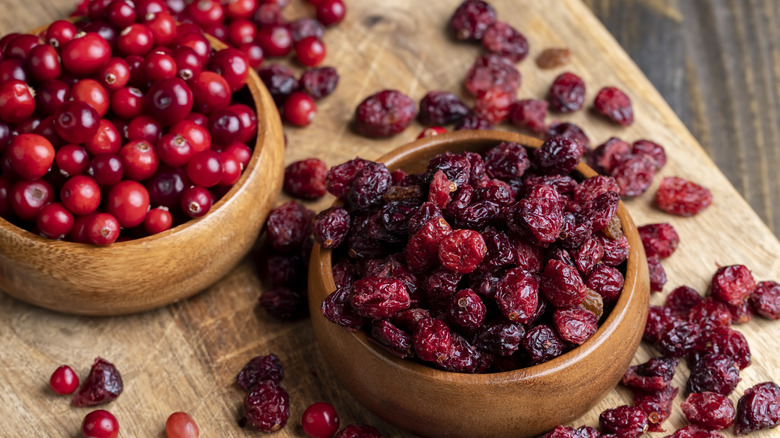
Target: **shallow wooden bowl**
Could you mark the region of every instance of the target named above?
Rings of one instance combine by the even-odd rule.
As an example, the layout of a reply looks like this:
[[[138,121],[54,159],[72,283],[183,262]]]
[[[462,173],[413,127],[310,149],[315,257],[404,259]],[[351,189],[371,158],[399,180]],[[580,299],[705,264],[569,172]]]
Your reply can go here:
[[[617,213],[631,245],[624,289],[615,307],[592,338],[579,347],[549,362],[516,371],[477,375],[446,372],[393,356],[373,344],[363,332],[353,333],[326,320],[320,313],[321,302],[336,288],[331,271],[331,252],[315,244],[311,257],[309,277],[310,311],[316,337],[327,361],[345,388],[370,410],[388,422],[421,436],[430,437],[530,437],[575,419],[590,409],[616,385],[628,366],[641,340],[648,309],[649,279],[644,251],[635,226],[622,202]],[[433,156],[442,152],[485,151],[503,141],[511,141],[533,147],[539,147],[542,141],[513,133],[496,131],[463,131],[417,140],[378,159],[392,169],[400,168],[412,172],[422,171]],[[596,174],[583,163],[576,169],[586,177]]]
[[[237,184],[216,203],[205,217],[187,222],[160,234],[104,247],[45,239],[0,219],[0,289],[21,300],[43,307],[68,313],[92,315],[111,315],[133,313],[157,308],[188,297],[208,287],[233,269],[251,248],[280,190],[282,181],[284,145],[280,119],[271,96],[253,70],[247,85],[258,116],[258,133],[251,160]],[[212,46],[218,50],[226,46],[211,38]]]

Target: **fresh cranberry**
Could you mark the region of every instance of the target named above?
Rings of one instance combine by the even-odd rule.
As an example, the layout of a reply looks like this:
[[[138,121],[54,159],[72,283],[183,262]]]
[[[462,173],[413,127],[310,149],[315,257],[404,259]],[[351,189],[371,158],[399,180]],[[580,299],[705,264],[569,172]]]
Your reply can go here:
[[[4,47],[3,54],[6,59],[15,58],[19,59],[23,61],[27,61],[31,50],[41,44],[40,38],[36,35],[26,34],[22,34],[10,40]]]
[[[295,46],[296,57],[299,62],[305,66],[312,67],[316,66],[322,63],[326,56],[326,48],[324,43],[318,38],[314,36],[308,36],[295,43],[294,48]]]
[[[229,187],[237,183],[241,176],[243,168],[240,161],[233,154],[223,151],[218,153],[220,160],[222,163],[222,176],[218,185],[221,186],[225,186]]]
[[[207,128],[189,120],[184,120],[171,127],[168,133],[180,135],[188,140],[195,152],[199,152],[211,148],[212,144],[211,136]]]
[[[243,136],[243,126],[241,120],[237,114],[228,108],[215,110],[209,118],[207,127],[214,143],[220,145],[227,145],[240,140]]]
[[[195,184],[204,187],[210,187],[216,185],[220,180],[222,176],[222,165],[218,153],[212,150],[204,150],[194,155],[187,165],[187,174],[190,180]]]
[[[159,158],[162,162],[173,167],[180,167],[188,162],[195,152],[189,141],[181,135],[169,133],[161,137],[157,143],[156,151]]]
[[[112,111],[118,116],[124,119],[132,119],[140,115],[141,115],[143,108],[144,96],[139,89],[130,87],[124,87],[112,93],[110,106]]]
[[[159,159],[154,147],[150,143],[143,141],[133,141],[124,145],[119,152],[119,156],[122,162],[125,178],[136,181],[142,181],[152,176],[156,171],[159,164]]]
[[[28,80],[28,75],[23,61],[18,59],[7,59],[0,62],[0,83],[15,79],[25,82]]]
[[[54,147],[59,147],[66,143],[60,137],[56,132],[55,123],[55,116],[49,116],[42,120],[39,126],[33,132],[44,137],[51,142]]]
[[[170,126],[185,119],[192,110],[194,102],[193,95],[193,90],[181,79],[177,77],[173,77],[157,81],[149,90],[145,98],[146,102],[145,106],[147,113],[160,123],[164,127]]]
[[[36,224],[41,235],[51,239],[62,239],[70,233],[74,224],[74,216],[62,204],[54,202],[44,206],[40,211],[36,219]]]
[[[346,14],[346,6],[342,0],[322,0],[315,6],[316,10],[316,17],[319,22],[326,26],[334,25],[340,23],[344,18]]]
[[[126,180],[119,183],[112,187],[108,194],[107,201],[107,211],[112,214],[118,221],[121,226],[125,228],[131,228],[142,224],[149,208],[150,201],[148,192],[144,186],[135,181]]]
[[[145,14],[141,22],[148,27],[152,34],[156,46],[170,46],[175,42],[178,35],[178,31],[174,17],[168,11],[162,11]]]
[[[78,145],[74,145],[66,145],[57,150],[55,157],[55,162],[58,168],[68,176],[80,175],[86,173],[90,167],[90,158],[85,148]]]
[[[246,56],[239,50],[232,48],[227,48],[217,52],[213,55],[209,66],[210,70],[222,76],[230,86],[230,90],[234,93],[243,87],[247,83],[250,68]]]
[[[35,99],[36,99],[36,109],[37,113],[43,116],[49,116],[54,114],[60,106],[68,100],[70,88],[65,82],[55,79],[43,83],[37,87]]]
[[[27,119],[34,113],[36,106],[36,102],[31,89],[25,82],[17,79],[12,79],[5,82],[0,85],[0,120],[9,123],[18,123]]]
[[[208,65],[211,55],[211,45],[208,40],[203,34],[197,33],[191,33],[181,34],[180,32],[178,39],[178,47],[188,47],[195,51],[200,59],[202,65]]]
[[[282,112],[284,116],[285,120],[297,126],[306,126],[310,124],[316,114],[316,104],[310,95],[302,92],[294,92],[288,97],[283,106]]]
[[[302,416],[301,424],[304,431],[307,435],[313,438],[329,438],[338,431],[340,423],[338,415],[334,407],[328,403],[324,402],[318,402],[307,407]]]
[[[109,97],[108,93],[100,83],[91,79],[82,79],[71,88],[70,96],[73,101],[85,103],[93,108],[98,114],[101,117],[105,116],[109,108]]]
[[[66,43],[74,38],[77,32],[74,24],[67,20],[58,20],[49,25],[44,36],[44,42],[49,45],[55,48],[59,48],[65,45]]]
[[[52,186],[44,180],[28,181],[22,180],[13,185],[9,193],[11,206],[18,217],[25,221],[33,221],[43,207],[54,200],[54,192]]]
[[[165,429],[167,438],[199,438],[199,430],[197,424],[191,416],[184,412],[176,412],[167,417]]]
[[[192,21],[202,27],[207,27],[224,21],[225,15],[224,9],[219,1],[215,0],[196,0],[185,8],[185,12]]]
[[[58,53],[54,47],[47,45],[39,45],[32,48],[27,58],[26,66],[31,79],[40,82],[58,78],[61,73],[61,67]]]
[[[79,379],[77,375],[69,365],[62,365],[54,371],[50,379],[50,388],[56,393],[62,395],[68,395],[74,392],[79,387]]]
[[[81,432],[83,438],[116,438],[119,433],[119,424],[115,416],[109,412],[104,410],[95,410],[86,415],[82,423]]]
[[[98,184],[93,178],[83,175],[76,175],[67,180],[63,185],[60,191],[60,196],[65,207],[71,212],[78,215],[85,215],[94,212],[100,204],[101,198],[101,193]]]
[[[146,89],[148,85],[144,76],[143,75],[143,62],[144,58],[140,56],[136,55],[131,55],[124,58],[127,64],[130,71],[130,79],[127,86],[137,88],[141,88]]]
[[[12,139],[10,144],[7,149],[6,154],[14,171],[21,177],[30,180],[38,179],[44,176],[54,162],[55,156],[54,146],[45,138],[36,134],[19,134]]]
[[[291,52],[293,44],[291,33],[288,27],[284,25],[272,25],[260,28],[257,35],[257,41],[263,49],[265,55],[269,57],[282,57],[286,56]]]
[[[256,136],[258,127],[257,116],[254,110],[248,106],[243,104],[233,104],[228,108],[237,114],[241,122],[243,129],[243,134],[239,142],[247,143]]]
[[[159,122],[150,116],[142,115],[131,120],[126,129],[126,137],[128,141],[143,140],[155,144],[161,136],[162,131],[162,127]]]
[[[161,170],[150,179],[147,183],[147,188],[150,196],[150,200],[152,204],[168,207],[169,209],[180,208],[182,194],[191,184],[186,175],[185,169],[179,168],[169,170]]]
[[[195,110],[204,114],[209,114],[217,109],[229,107],[231,100],[231,89],[227,80],[215,72],[203,71],[193,79],[188,81],[194,98],[194,106]]]
[[[177,67],[177,76],[186,81],[187,81],[200,74],[203,69],[203,62],[200,56],[192,48],[185,46],[179,46],[174,51],[172,56]]]
[[[230,22],[227,26],[227,38],[230,44],[236,47],[246,44],[254,42],[257,34],[257,28],[249,19],[241,19]]]
[[[130,79],[130,69],[128,63],[122,58],[115,57],[110,59],[102,66],[97,74],[97,77],[101,84],[107,89],[112,92],[121,89],[129,83]]]
[[[55,128],[59,136],[70,143],[78,144],[85,143],[97,133],[100,125],[100,118],[97,112],[88,104],[81,102],[69,101],[62,105],[55,114]]]
[[[136,22],[136,13],[135,6],[130,0],[115,0],[105,9],[105,17],[109,24],[118,29],[122,29]]]
[[[122,162],[118,156],[110,153],[96,155],[92,158],[91,165],[91,174],[98,184],[108,187],[118,183],[122,179],[124,172]]]
[[[144,76],[146,80],[153,83],[160,80],[175,77],[178,71],[177,66],[172,56],[158,50],[151,53],[146,56],[142,67]]]
[[[181,208],[190,218],[199,218],[205,216],[212,206],[212,197],[207,189],[199,186],[193,186],[183,192],[181,198]]]
[[[105,18],[107,7],[111,4],[113,0],[93,0],[88,2],[87,15],[92,21],[100,20]]]
[[[240,143],[234,143],[224,148],[222,153],[231,155],[237,159],[241,165],[243,170],[247,167],[252,157],[252,151],[246,144]]]
[[[103,21],[93,21],[85,24],[77,36],[82,33],[95,33],[108,42],[110,47],[115,50],[118,38],[118,30],[113,27],[109,24]]]
[[[144,56],[150,52],[154,46],[154,37],[149,27],[143,24],[136,23],[125,28],[120,32],[117,43],[117,48],[120,54],[124,56],[133,55]]]
[[[261,46],[254,42],[250,42],[237,46],[238,50],[239,50],[243,53],[247,60],[248,65],[253,69],[258,69],[265,59],[265,55],[263,50]]]
[[[78,35],[63,46],[61,51],[62,65],[69,72],[78,76],[88,76],[97,72],[108,60],[111,55],[111,49],[109,43],[102,37],[95,33],[87,33],[82,36]]]

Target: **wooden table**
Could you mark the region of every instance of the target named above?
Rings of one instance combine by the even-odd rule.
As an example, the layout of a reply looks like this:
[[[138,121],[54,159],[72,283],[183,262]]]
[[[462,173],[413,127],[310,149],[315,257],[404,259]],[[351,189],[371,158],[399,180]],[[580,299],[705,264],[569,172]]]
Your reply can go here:
[[[777,42],[777,9],[761,12],[775,3],[727,8],[717,1],[696,10],[691,2],[641,0],[634,7],[603,0],[588,0],[598,14],[624,37],[628,48],[639,51],[633,57],[653,65],[646,68],[672,102],[707,147],[706,153],[658,92],[581,0],[567,0],[554,4],[532,0],[494,0],[499,16],[525,33],[532,44],[532,57],[548,46],[570,46],[575,57],[567,68],[582,75],[589,87],[588,103],[601,85],[616,85],[628,91],[634,102],[636,121],[632,127],[620,130],[584,111],[560,118],[581,124],[596,144],[615,134],[631,140],[646,137],[666,145],[670,161],[660,174],[687,177],[713,189],[716,204],[695,218],[674,218],[653,208],[651,201],[657,182],[646,195],[626,203],[638,224],[669,221],[676,227],[683,241],[677,252],[663,263],[670,280],[663,294],[654,294],[652,303],[660,304],[666,291],[685,283],[704,293],[717,264],[746,263],[759,280],[780,279],[780,243],[712,162],[707,152],[729,172],[735,172],[739,186],[769,222],[777,225],[777,181],[773,168],[777,163],[777,89],[768,60],[777,58],[777,49],[770,53],[769,41]],[[70,363],[83,378],[98,354],[117,364],[125,379],[125,392],[107,408],[118,416],[124,436],[161,437],[166,416],[179,409],[194,415],[205,437],[259,436],[258,432],[237,428],[243,393],[232,384],[236,373],[252,356],[274,352],[282,359],[286,376],[283,385],[290,393],[292,414],[288,426],[274,436],[304,436],[298,422],[306,405],[326,399],[336,407],[344,424],[360,422],[378,426],[386,436],[408,436],[366,411],[342,389],[322,359],[307,320],[289,324],[275,321],[257,309],[256,301],[263,287],[249,258],[219,283],[186,302],[140,315],[106,318],[73,317],[38,309],[0,294],[0,429],[2,437],[43,436],[75,436],[86,410],[72,408],[67,397],[54,396],[47,388],[48,375],[61,363]],[[306,129],[288,128],[287,163],[316,154],[332,166],[358,155],[371,159],[417,136],[419,124],[392,139],[377,141],[356,137],[347,128],[354,107],[365,96],[382,88],[399,88],[417,100],[429,89],[460,91],[462,78],[479,49],[450,41],[443,32],[446,20],[459,0],[428,2],[400,0],[377,7],[374,2],[352,1],[347,21],[324,36],[329,50],[327,63],[338,67],[343,77],[336,94],[321,102],[315,123]],[[780,381],[780,355],[777,350],[780,323],[758,319],[737,328],[745,334],[753,351],[753,361],[732,397],[735,402],[748,386],[767,380]],[[0,32],[29,29],[66,15],[72,7],[72,0],[4,0]],[[524,77],[520,97],[541,97],[558,71],[540,71],[529,59],[519,65]],[[592,410],[573,423],[595,425],[600,411],[630,402],[630,392],[619,386]],[[691,47],[690,59],[679,43],[671,49],[686,69],[675,69],[671,60],[657,53],[652,58],[641,43],[667,47],[675,40],[665,29],[673,29]],[[669,432],[686,424],[679,407],[680,395],[666,427]],[[714,29],[721,47],[693,53],[697,40],[711,40]],[[289,12],[290,18],[311,13],[301,0],[294,0]],[[760,25],[772,32],[765,36],[744,23],[761,16]],[[633,362],[642,363],[655,353],[643,344]],[[681,364],[673,385],[684,386],[688,369]],[[652,23],[666,20],[672,23],[651,36]],[[309,206],[317,210],[331,201],[326,199]],[[773,436],[774,430],[751,435],[760,438]],[[740,64],[761,65],[761,69],[737,68]],[[755,43],[760,51],[739,50]],[[711,15],[726,27],[705,21]],[[716,67],[705,70],[703,60]]]

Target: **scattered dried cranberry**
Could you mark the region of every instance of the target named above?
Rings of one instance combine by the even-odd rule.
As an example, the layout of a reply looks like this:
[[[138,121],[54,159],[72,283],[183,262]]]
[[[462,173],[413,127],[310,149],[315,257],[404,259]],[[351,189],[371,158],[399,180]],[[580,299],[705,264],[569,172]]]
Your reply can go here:
[[[764,281],[757,284],[750,296],[750,300],[757,314],[769,319],[780,319],[780,284],[773,281]]]
[[[284,287],[280,287],[263,291],[259,299],[260,306],[264,308],[268,314],[275,318],[282,320],[294,320],[307,316],[306,301],[305,297],[301,292]]]
[[[285,426],[290,415],[289,408],[289,397],[286,391],[273,380],[263,380],[258,383],[247,395],[244,402],[244,414],[249,424],[253,427],[267,433],[274,432]]]
[[[538,168],[542,173],[550,175],[566,175],[572,172],[581,159],[583,154],[583,150],[575,140],[561,136],[553,136],[547,138],[540,148],[535,151],[534,158]]]
[[[671,256],[677,248],[680,239],[673,226],[668,223],[659,223],[657,224],[650,224],[638,227],[639,234],[648,257],[656,256],[660,258],[665,258]]]
[[[600,414],[599,421],[601,427],[609,432],[615,433],[622,438],[637,438],[645,432],[648,428],[647,415],[639,408],[628,406],[621,406],[616,408],[606,410]]]
[[[319,67],[308,69],[302,73],[299,81],[301,89],[316,100],[326,97],[334,92],[338,84],[340,78],[335,68],[331,67]]]
[[[721,434],[716,431],[706,429],[696,425],[690,425],[682,428],[676,431],[671,435],[670,435],[665,438],[725,438]]]
[[[732,322],[732,317],[727,305],[711,298],[705,298],[699,303],[693,306],[688,313],[687,319],[700,325],[703,330],[710,330],[718,326],[728,327]]]
[[[648,431],[653,432],[658,432],[663,431],[661,424],[668,418],[671,413],[673,401],[677,394],[679,389],[674,387],[669,386],[660,391],[645,392],[645,391],[634,391],[634,406],[642,410],[648,416]]]
[[[631,155],[631,146],[626,142],[616,137],[611,137],[605,142],[594,149],[593,153],[588,156],[588,163],[595,171],[607,174],[611,174],[613,170],[629,156]]]
[[[527,39],[512,26],[504,22],[497,21],[485,30],[482,40],[482,44],[485,49],[492,53],[503,57],[515,63],[522,61],[528,55],[529,47]]]
[[[737,434],[745,434],[760,430],[777,427],[780,423],[780,387],[773,382],[765,382],[756,385],[746,390],[743,396],[739,399],[735,427]]]
[[[669,213],[681,216],[692,216],[697,214],[711,205],[713,200],[712,194],[709,189],[678,177],[664,177],[661,182],[655,197],[656,204],[660,209]]]
[[[736,414],[733,404],[726,396],[713,392],[691,393],[681,405],[684,414],[689,422],[711,430],[719,430],[728,428],[734,422]]]
[[[521,128],[527,128],[536,133],[541,133],[545,132],[546,126],[544,121],[547,115],[548,102],[542,100],[524,99],[515,102],[510,109],[510,113],[509,117],[512,124]]]
[[[656,172],[656,168],[653,160],[646,155],[642,154],[630,154],[612,168],[610,174],[616,181],[620,189],[621,196],[632,197],[638,196],[645,192],[651,185]]]
[[[484,92],[497,88],[508,93],[515,93],[520,86],[521,82],[521,75],[515,66],[508,60],[497,55],[485,54],[477,57],[474,63],[468,72],[465,79],[465,85],[468,91],[475,97]]]
[[[420,110],[418,116],[419,121],[426,125],[445,125],[458,122],[469,113],[469,109],[455,94],[443,91],[430,91],[420,100]]]
[[[604,87],[597,94],[594,101],[594,107],[597,111],[616,123],[622,126],[628,126],[632,124],[634,118],[630,98],[621,90],[615,87]]]
[[[585,83],[580,77],[570,72],[566,72],[558,76],[553,82],[548,92],[547,98],[550,105],[553,110],[564,113],[578,110],[583,106],[585,95]]]
[[[681,321],[673,321],[662,330],[664,330],[659,339],[656,346],[661,354],[672,357],[681,357],[685,356],[693,350],[698,344],[701,333],[701,329],[695,322]]]
[[[486,91],[480,91],[477,96],[474,106],[474,112],[478,115],[494,125],[499,124],[508,119],[512,105],[515,100],[515,91],[510,92],[497,88],[493,88]]]
[[[721,353],[734,359],[737,367],[741,370],[745,368],[750,364],[751,354],[748,344],[744,336],[739,332],[728,327],[715,327],[704,333],[700,340],[696,350],[700,352],[713,353]]]
[[[356,109],[354,117],[356,129],[358,133],[367,137],[388,137],[402,132],[414,119],[418,115],[415,103],[411,98],[396,90],[383,90],[368,97],[361,102]]]
[[[711,353],[700,357],[692,368],[687,384],[688,391],[692,393],[707,392],[715,392],[724,395],[729,395],[741,380],[738,369],[736,368],[734,359],[723,354]]]
[[[99,357],[95,359],[89,374],[78,391],[73,398],[73,405],[80,407],[95,406],[108,403],[116,399],[123,392],[123,384],[121,376],[119,372],[115,366],[104,359]]]
[[[669,387],[679,361],[677,358],[669,357],[664,357],[660,358],[652,358],[646,363],[629,367],[622,379],[622,384],[634,388],[647,392],[651,392],[662,391]]]
[[[242,369],[236,377],[236,382],[238,386],[246,391],[250,390],[258,383],[265,380],[271,380],[278,384],[284,378],[284,372],[281,363],[276,355],[271,354],[264,356],[257,356],[250,360]]]
[[[450,26],[456,38],[460,40],[475,41],[481,40],[487,29],[496,22],[496,13],[492,6],[485,1],[477,0],[465,0],[461,4],[455,11],[450,20]]]
[[[591,151],[590,140],[584,132],[578,125],[568,122],[554,121],[547,127],[546,134],[546,138],[557,135],[570,138],[576,141],[585,152]]]
[[[351,287],[339,287],[336,291],[332,292],[323,302],[321,306],[321,312],[324,317],[330,321],[351,331],[356,331],[366,324],[368,319],[358,314],[352,307],[350,303]]]
[[[648,257],[647,260],[650,282],[650,288],[651,292],[659,292],[663,290],[663,286],[667,283],[667,278],[663,267],[658,257]]]
[[[687,318],[690,311],[693,307],[701,303],[703,299],[701,295],[695,290],[687,286],[679,286],[667,295],[664,306],[670,309],[679,317],[683,319]]]
[[[660,145],[654,142],[647,140],[639,140],[634,142],[632,146],[631,152],[635,154],[643,154],[653,159],[656,166],[656,170],[660,170],[665,165],[667,160],[664,148]]]
[[[289,194],[304,199],[316,199],[325,195],[326,191],[326,176],[328,172],[328,168],[322,160],[315,158],[310,158],[292,163],[286,167],[284,177],[284,190]]]
[[[755,288],[755,282],[749,269],[743,265],[732,265],[719,268],[712,278],[711,289],[713,298],[732,306],[737,306],[741,304],[748,298]]]
[[[456,125],[454,131],[462,130],[487,130],[492,129],[492,124],[488,121],[474,112],[470,112],[470,113],[463,117]]]

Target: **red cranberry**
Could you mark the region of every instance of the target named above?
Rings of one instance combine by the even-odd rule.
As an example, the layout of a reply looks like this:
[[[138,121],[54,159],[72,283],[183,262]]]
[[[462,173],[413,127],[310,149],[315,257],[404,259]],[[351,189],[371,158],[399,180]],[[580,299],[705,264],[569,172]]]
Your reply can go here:
[[[10,123],[18,123],[27,119],[35,112],[36,104],[31,88],[25,82],[16,79],[12,79],[5,82],[0,85],[0,119],[5,122]]]
[[[176,48],[172,55],[177,67],[177,76],[186,81],[187,81],[200,74],[203,68],[203,62],[200,56],[192,48],[185,46],[181,46]]]
[[[195,110],[204,114],[209,114],[217,109],[229,107],[231,100],[231,89],[229,84],[225,78],[214,72],[206,71],[202,72],[189,82],[190,87],[193,95],[195,104],[194,106]]]
[[[239,50],[232,48],[226,48],[215,53],[212,57],[210,64],[210,69],[223,77],[229,85],[232,93],[234,93],[243,87],[247,81],[249,73],[249,65],[246,56]]]
[[[58,20],[49,25],[44,36],[45,43],[55,48],[59,48],[74,38],[77,32],[74,24],[67,20]]]
[[[6,59],[15,58],[25,61],[27,60],[32,49],[40,45],[41,45],[40,38],[36,35],[26,34],[22,34],[10,40],[3,49],[3,54]]]
[[[62,365],[55,370],[50,379],[50,388],[56,393],[62,395],[68,395],[74,392],[79,387],[79,378],[72,368],[66,365]]]
[[[111,55],[111,49],[107,40],[95,33],[87,33],[82,36],[77,36],[62,47],[61,55],[63,67],[69,72],[82,77],[94,74],[104,65]]]
[[[0,51],[5,51],[8,45],[12,40],[21,35],[20,33],[16,32],[12,33],[10,33],[0,38]]]
[[[41,209],[47,204],[54,200],[54,192],[52,186],[44,180],[28,181],[21,180],[12,186],[10,192],[10,203],[17,216],[24,221],[30,221],[34,220]]]
[[[124,172],[122,162],[118,156],[114,154],[100,154],[92,157],[91,168],[91,174],[98,183],[103,186],[112,186],[118,183],[122,179]]]
[[[297,126],[306,126],[310,124],[316,114],[316,104],[311,96],[303,92],[294,92],[288,97],[283,106],[283,113],[285,120]]]
[[[556,77],[551,86],[548,93],[548,101],[553,109],[560,112],[570,112],[578,110],[582,107],[585,95],[585,83],[580,77],[570,72],[566,72]]]
[[[235,21],[236,20],[251,18],[258,7],[258,0],[234,0],[229,2],[225,6],[225,13],[228,19]]]
[[[189,178],[194,184],[205,187],[210,187],[216,185],[222,177],[222,165],[218,153],[212,150],[204,150],[194,155],[189,162],[187,166],[187,174]]]
[[[84,143],[94,136],[98,130],[100,125],[100,118],[97,112],[92,107],[85,103],[81,102],[70,101],[62,105],[57,111],[54,116],[55,128],[58,135],[69,143],[79,144]]]
[[[6,59],[0,63],[0,83],[15,79],[20,81],[27,82],[28,78],[27,72],[23,61],[18,59]]]
[[[98,79],[105,88],[112,92],[120,89],[127,85],[130,80],[130,69],[128,64],[124,59],[115,57],[116,58],[110,58],[106,64],[102,66],[97,74]]]
[[[487,28],[482,39],[482,45],[488,51],[508,59],[512,62],[516,63],[521,61],[528,55],[529,47],[527,39],[523,35],[510,25],[506,23],[497,21]]]
[[[122,29],[136,22],[136,14],[135,5],[128,0],[115,0],[105,9],[105,17],[110,25],[118,29]]]
[[[243,126],[241,120],[237,114],[228,108],[215,110],[209,117],[207,126],[213,142],[219,145],[227,145],[243,139]]]
[[[163,12],[167,12],[168,8],[164,0],[134,0],[135,5],[137,13],[139,17],[145,17],[151,14],[155,14]]]
[[[132,24],[121,31],[118,38],[117,47],[119,53],[125,56],[132,55],[144,56],[150,52],[154,46],[154,37],[149,27],[143,24]]]
[[[305,66],[313,67],[322,63],[326,56],[326,48],[323,42],[318,38],[314,36],[309,36],[295,43],[296,56],[299,62]]]
[[[47,45],[38,45],[31,50],[28,56],[26,66],[31,78],[36,81],[41,82],[48,80],[55,79],[59,77],[61,73],[61,67],[58,53],[54,47]]]
[[[6,153],[12,167],[16,174],[25,179],[32,180],[40,178],[44,176],[54,162],[55,156],[54,146],[45,138],[36,134],[19,134],[11,140]]]
[[[259,6],[252,18],[255,24],[260,28],[276,25],[285,25],[287,22],[283,16],[281,7],[277,4],[270,2],[265,2]]]
[[[697,214],[711,205],[713,200],[713,196],[709,189],[687,180],[677,177],[666,177],[662,179],[657,192],[655,200],[658,207],[665,212],[681,216],[692,216]]]
[[[218,185],[229,187],[237,183],[241,176],[243,168],[240,161],[232,154],[224,151],[219,153],[219,157],[222,164],[222,176]]]
[[[243,134],[240,140],[242,142],[247,143],[255,137],[258,127],[257,120],[257,116],[254,110],[248,106],[243,104],[234,104],[228,108],[236,113],[240,119],[243,130]]]
[[[199,152],[211,148],[212,144],[211,136],[208,130],[203,126],[189,120],[183,120],[172,127],[169,132],[171,134],[176,134],[181,136],[188,140],[195,152]]]
[[[11,202],[11,192],[12,184],[7,177],[0,175],[0,218],[10,219],[14,212]]]
[[[162,127],[159,122],[150,116],[142,115],[131,120],[127,127],[126,133],[127,140],[131,141],[140,140],[155,144],[160,137],[162,132]]]
[[[61,203],[50,203],[43,207],[38,214],[36,220],[36,224],[41,235],[51,239],[64,239],[72,230],[74,223],[74,217]]]
[[[141,22],[147,26],[152,33],[154,41],[156,46],[171,46],[176,40],[178,36],[178,31],[174,17],[168,11],[162,11],[145,14]]]
[[[183,192],[181,199],[181,208],[187,215],[193,218],[199,218],[205,216],[212,206],[212,197],[209,191],[205,188],[198,186],[193,186]]]
[[[342,0],[321,0],[316,6],[316,17],[319,22],[326,26],[337,24],[343,20],[346,13],[346,7]]]
[[[227,27],[227,38],[230,44],[237,47],[243,44],[246,44],[254,42],[257,34],[257,28],[249,19],[241,19],[229,23]]]
[[[604,87],[598,93],[594,101],[594,107],[597,111],[616,123],[622,126],[628,126],[632,124],[634,117],[630,99],[623,91],[615,87]]]
[[[335,68],[329,67],[320,67],[318,68],[308,69],[300,76],[300,83],[301,89],[315,99],[320,99],[329,95],[333,92],[338,84],[339,76]]]
[[[397,90],[383,90],[368,97],[359,104],[355,111],[355,128],[357,132],[367,137],[388,137],[400,133],[413,121],[417,114],[415,101]]]
[[[338,431],[340,422],[338,415],[334,407],[328,403],[324,402],[318,402],[307,407],[303,414],[301,422],[304,432],[309,436],[313,438],[329,438]]]
[[[236,47],[243,53],[247,60],[248,65],[253,69],[257,69],[264,62],[265,56],[262,47],[258,44],[254,42],[242,44]]]
[[[224,9],[219,1],[215,0],[196,0],[188,5],[185,10],[188,16],[195,23],[202,27],[205,27],[224,22],[225,13]]]
[[[489,54],[485,54],[477,57],[474,63],[468,72],[465,81],[465,86],[470,93],[475,96],[494,88],[499,88],[506,92],[513,93],[517,90],[521,83],[521,75],[513,63],[497,55]]]
[[[265,55],[269,57],[283,57],[288,55],[292,49],[292,37],[289,28],[284,25],[273,25],[260,28],[257,37],[257,41],[263,49]]]
[[[107,209],[109,213],[113,214],[123,228],[131,228],[142,224],[149,208],[150,202],[148,192],[144,186],[137,182],[126,180],[119,183],[112,187],[108,194],[107,201]]]
[[[247,167],[250,161],[252,156],[252,152],[249,147],[242,143],[233,143],[224,149],[223,153],[232,155],[237,159],[243,168]]]
[[[258,75],[268,89],[278,108],[281,107],[288,96],[299,88],[299,84],[293,72],[289,68],[275,64],[259,68]]]
[[[163,170],[154,175],[147,183],[147,187],[150,197],[151,204],[166,206],[170,209],[176,208],[180,208],[181,198],[183,191],[191,185],[186,175],[186,170],[179,168],[171,170]]]
[[[12,136],[12,132],[10,126],[4,122],[0,122],[0,155],[2,155],[10,143]],[[243,116],[242,118],[242,124],[244,121]]]
[[[120,151],[119,156],[122,162],[123,169],[125,178],[136,181],[141,181],[150,178],[157,170],[159,163],[158,157],[154,147],[149,143],[145,141],[132,141],[123,146]]]
[[[34,133],[38,134],[44,137],[51,142],[53,146],[58,147],[64,144],[61,138],[57,135],[55,125],[55,116],[49,116],[42,120],[39,126],[36,128]]]
[[[72,176],[84,174],[89,170],[90,164],[90,158],[86,150],[82,146],[70,144],[72,145],[66,145],[57,150],[55,157],[55,161],[58,168],[68,176]]]
[[[71,100],[85,103],[92,107],[98,114],[102,118],[109,110],[109,97],[107,92],[99,82],[91,79],[82,79],[71,88]]]
[[[157,143],[157,151],[160,161],[173,167],[178,167],[182,166],[188,162],[195,152],[188,140],[180,135],[170,133],[161,137]]]
[[[292,37],[294,42],[296,43],[307,37],[313,36],[319,39],[322,39],[324,32],[324,28],[320,22],[311,18],[305,17],[293,21],[289,24]]]
[[[93,21],[104,19],[106,15],[106,10],[113,0],[93,0],[89,1],[87,9],[87,16]]]
[[[85,24],[80,33],[95,33],[107,41],[114,51],[116,46],[118,37],[118,30],[113,27],[109,24],[102,21],[94,21]]]
[[[175,77],[178,71],[177,66],[172,56],[160,51],[154,51],[145,57],[144,62],[142,67],[144,76],[148,82],[154,82],[165,79]]]
[[[71,212],[78,215],[84,215],[92,213],[100,206],[101,196],[100,189],[96,181],[88,176],[82,175],[76,175],[67,180],[62,187],[60,194],[64,206]]]
[[[69,97],[70,88],[64,81],[54,79],[44,82],[37,88],[35,97],[36,101],[36,109],[37,113],[43,116],[49,116],[54,114],[60,106],[66,102]]]
[[[491,25],[496,22],[496,13],[492,6],[485,1],[477,0],[465,0],[455,11],[450,20],[450,26],[453,31],[456,38],[460,40],[478,41],[482,40],[484,34]]]
[[[183,412],[176,412],[167,417],[165,430],[167,438],[199,438],[199,430],[197,424],[191,416]]]
[[[109,412],[104,410],[95,410],[86,415],[83,421],[81,431],[83,438],[116,438],[119,433],[119,425],[115,416]]]
[[[172,216],[167,207],[158,207],[150,210],[146,215],[144,222],[144,228],[147,233],[151,235],[160,233],[171,228],[173,220]]]
[[[175,77],[157,81],[150,89],[146,96],[146,109],[147,113],[158,121],[162,126],[166,127],[172,125],[185,119],[192,110],[193,106],[193,92],[182,79]]]
[[[140,56],[136,55],[131,55],[124,58],[127,64],[130,71],[130,79],[127,85],[131,87],[140,88],[145,89],[148,85],[145,78],[143,74],[143,62],[144,58]]]
[[[178,44],[181,48],[182,46],[192,48],[200,59],[202,65],[207,65],[211,55],[211,46],[207,38],[203,34],[193,33],[187,33],[185,34],[180,34],[178,40]]]

